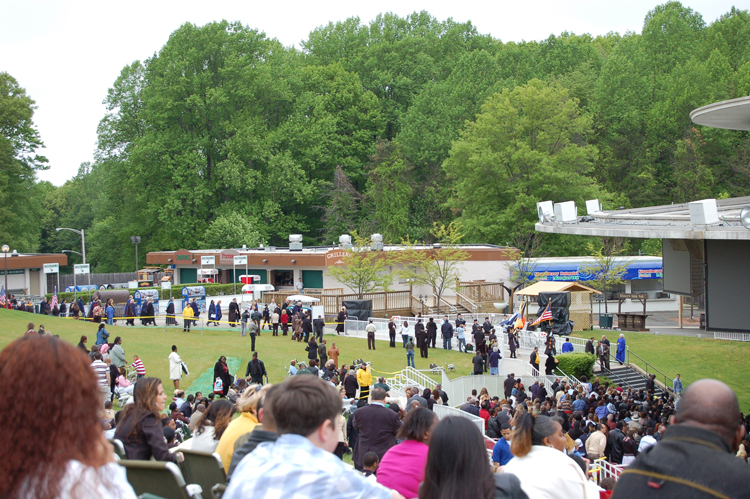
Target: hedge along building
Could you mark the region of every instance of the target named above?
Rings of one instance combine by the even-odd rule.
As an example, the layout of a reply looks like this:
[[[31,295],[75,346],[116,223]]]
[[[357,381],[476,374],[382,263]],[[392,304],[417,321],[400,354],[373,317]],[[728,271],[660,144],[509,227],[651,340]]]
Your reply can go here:
[[[5,289],[7,279],[7,294],[41,296],[54,291],[60,266],[65,266],[68,262],[66,254],[23,254],[10,251],[6,253],[0,253],[0,285]]]
[[[341,246],[304,247],[292,244],[292,248],[286,247],[272,247],[229,249],[187,250],[151,252],[147,254],[147,263],[151,265],[168,265],[174,268],[174,284],[178,286],[198,282],[202,269],[216,269],[215,282],[227,284],[240,281],[240,276],[246,274],[260,276],[260,283],[273,285],[278,291],[294,293],[296,284],[301,277],[305,290],[328,290],[338,294],[349,295],[355,292],[331,276],[327,270],[332,267],[343,265],[348,252]],[[516,249],[491,245],[461,245],[470,257],[459,264],[463,294],[481,295],[486,312],[496,312],[487,308],[487,302],[497,301],[505,295],[500,283],[508,281],[510,265],[514,257]],[[394,302],[383,308],[419,311],[422,305],[418,299],[421,294],[426,312],[434,303],[433,291],[426,286],[410,286],[409,282],[396,278],[395,273],[403,267],[394,263],[387,270],[395,275],[390,290],[399,293],[399,307]],[[444,291],[443,299],[456,306],[457,298],[455,289]],[[382,252],[402,251],[404,247],[384,245]],[[247,257],[247,265],[234,265],[236,256]],[[431,246],[416,247],[420,251],[431,251]],[[207,263],[203,257],[213,257],[214,264]],[[443,304],[441,310],[450,311],[449,307]],[[468,309],[460,306],[456,307],[463,311]],[[470,296],[468,302],[473,303]]]

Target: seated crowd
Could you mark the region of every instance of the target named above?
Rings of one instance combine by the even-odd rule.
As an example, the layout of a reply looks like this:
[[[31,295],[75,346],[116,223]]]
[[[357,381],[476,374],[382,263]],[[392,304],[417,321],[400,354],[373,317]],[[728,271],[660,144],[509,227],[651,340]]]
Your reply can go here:
[[[432,389],[407,388],[407,399],[397,397],[383,378],[373,379],[368,365],[361,362],[339,368],[326,359],[324,371],[314,372],[302,364],[284,383],[266,386],[239,378],[227,392],[187,394],[176,388],[170,401],[160,379],[141,376],[131,385],[132,397],[119,412],[113,412],[110,386],[103,384],[100,373],[111,374],[99,348],[92,357],[52,336],[27,335],[0,351],[0,395],[14,401],[13,409],[0,412],[0,422],[6,436],[0,450],[0,497],[136,497],[122,468],[117,465],[107,438],[120,439],[128,459],[181,462],[187,449],[218,453],[228,477],[225,499],[247,497],[426,498],[595,498],[611,486],[590,480],[587,463],[600,458],[629,466],[614,489],[614,497],[655,497],[659,487],[690,497],[742,497],[749,473],[745,459],[735,458],[750,421],[742,417],[733,391],[714,379],[694,382],[679,401],[645,391],[635,392],[582,379],[576,387],[558,379],[550,393],[540,384],[527,389],[512,374],[508,376],[502,398],[481,389],[460,408],[484,419],[486,435],[497,440],[489,460],[486,439],[470,418],[451,416],[439,420],[433,409],[450,401],[440,385]],[[669,467],[678,445],[689,446],[697,462],[682,458],[678,471]],[[23,383],[24,397],[18,397],[21,382],[50,369],[56,375],[42,383]],[[693,490],[689,484],[693,466],[703,468]],[[118,337],[108,349],[110,365],[122,340]],[[351,452],[354,469],[343,462],[343,454]],[[681,475],[679,483],[666,480],[657,477]],[[709,489],[724,495],[699,495]]]

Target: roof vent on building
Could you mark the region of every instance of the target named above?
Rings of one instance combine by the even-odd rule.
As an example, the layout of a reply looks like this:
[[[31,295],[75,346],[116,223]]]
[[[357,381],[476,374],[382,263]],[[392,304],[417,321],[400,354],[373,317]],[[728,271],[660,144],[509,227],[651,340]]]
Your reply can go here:
[[[289,237],[289,251],[302,251],[303,247],[302,240],[303,240],[303,236],[299,234],[290,234]]]
[[[382,235],[377,233],[371,235],[371,249],[374,250],[378,251],[382,251],[383,249]]]
[[[347,249],[351,249],[352,247],[352,240],[350,235],[346,234],[339,236],[339,243],[340,247]]]

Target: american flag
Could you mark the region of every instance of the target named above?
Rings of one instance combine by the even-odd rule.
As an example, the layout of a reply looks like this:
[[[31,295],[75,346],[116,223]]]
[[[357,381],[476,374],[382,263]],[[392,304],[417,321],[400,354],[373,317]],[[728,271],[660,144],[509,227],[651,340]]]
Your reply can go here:
[[[4,286],[0,286],[0,306],[4,306],[6,302],[6,294]]]
[[[553,318],[551,311],[551,308],[549,302],[546,308],[542,314],[532,325],[534,326],[542,322],[547,321],[551,321]]]
[[[50,308],[53,309],[58,305],[58,300],[56,292],[56,286],[52,297],[52,298],[50,302]]]

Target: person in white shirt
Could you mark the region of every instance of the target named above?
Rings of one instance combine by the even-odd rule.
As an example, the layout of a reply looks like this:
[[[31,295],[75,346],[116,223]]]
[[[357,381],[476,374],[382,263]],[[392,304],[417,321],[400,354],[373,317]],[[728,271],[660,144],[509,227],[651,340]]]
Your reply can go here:
[[[54,372],[41,383],[28,383],[24,388],[23,396],[13,397],[13,409],[0,411],[0,424],[3,429],[3,443],[0,447],[0,461],[3,467],[3,478],[0,482],[0,498],[19,498],[96,499],[104,497],[115,499],[135,499],[136,495],[126,478],[125,469],[116,464],[112,446],[105,440],[99,415],[102,406],[100,386],[92,375],[89,359],[76,347],[50,335],[42,337],[36,335],[21,338],[13,342],[0,352],[0,393],[10,397],[18,392],[18,381],[36,379],[41,372]]]
[[[599,498],[598,488],[592,482],[588,482],[586,475],[576,462],[565,454],[565,437],[560,423],[555,419],[540,415],[534,416],[528,413],[518,415],[511,439],[511,450],[514,456],[504,468],[503,472],[512,473],[519,478],[523,490],[530,498],[561,499],[579,498],[584,499]]]
[[[174,345],[172,345],[172,352],[169,356],[169,366],[170,378],[173,382],[175,389],[179,389],[179,383],[182,376],[182,362],[180,357],[177,353],[177,347]]]
[[[230,422],[236,410],[234,405],[227,400],[218,400],[210,405],[208,410],[204,411],[195,428],[192,438],[185,441],[182,445],[188,445],[191,450],[213,453],[216,449],[220,439]]]
[[[654,429],[650,427],[646,429],[646,434],[642,437],[639,444],[638,451],[640,453],[644,452],[647,449],[657,444],[658,442],[653,435],[654,435]]]
[[[302,293],[304,288],[302,278],[299,278],[298,281],[295,286],[298,292],[298,293]]]

